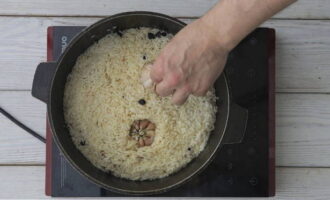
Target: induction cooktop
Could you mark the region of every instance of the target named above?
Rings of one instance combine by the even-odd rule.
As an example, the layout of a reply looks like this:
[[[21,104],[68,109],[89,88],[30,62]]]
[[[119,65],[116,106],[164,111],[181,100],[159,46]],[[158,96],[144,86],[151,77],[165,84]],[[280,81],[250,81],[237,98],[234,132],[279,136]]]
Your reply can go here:
[[[275,195],[275,98],[274,90],[275,68],[275,29],[263,28],[258,28],[245,38],[229,55],[225,70],[233,100],[242,107],[248,109],[248,121],[243,141],[238,144],[227,144],[221,147],[212,163],[201,173],[180,187],[156,196],[199,197],[263,197]],[[123,195],[106,190],[91,182],[72,167],[62,154],[53,139],[50,127],[47,120],[46,149],[46,195],[57,197],[119,197]],[[72,38],[84,28],[79,26],[54,26],[47,29],[47,61],[56,61],[64,50]]]

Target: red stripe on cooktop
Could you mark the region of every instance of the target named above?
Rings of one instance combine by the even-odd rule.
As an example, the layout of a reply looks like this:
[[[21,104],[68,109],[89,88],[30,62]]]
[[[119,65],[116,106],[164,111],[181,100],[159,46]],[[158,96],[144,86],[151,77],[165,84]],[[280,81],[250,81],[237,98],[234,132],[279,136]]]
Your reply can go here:
[[[47,116],[46,123],[46,167],[45,178],[46,182],[45,183],[46,185],[45,190],[45,194],[49,196],[51,196],[52,192],[52,135],[48,119],[48,117]],[[48,27],[47,32],[47,61],[53,61],[53,27]]]

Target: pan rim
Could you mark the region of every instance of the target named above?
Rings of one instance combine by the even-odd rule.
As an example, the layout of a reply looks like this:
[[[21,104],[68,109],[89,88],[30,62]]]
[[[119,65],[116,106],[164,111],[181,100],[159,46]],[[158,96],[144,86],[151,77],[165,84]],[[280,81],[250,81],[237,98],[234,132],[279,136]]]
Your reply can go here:
[[[226,123],[225,124],[222,135],[218,143],[214,149],[210,154],[203,164],[202,164],[195,170],[190,174],[181,179],[173,185],[167,186],[162,187],[157,189],[143,190],[145,191],[137,190],[134,191],[130,190],[126,190],[121,188],[113,187],[97,179],[86,172],[74,161],[65,149],[57,135],[55,127],[53,122],[52,109],[53,105],[52,101],[54,80],[58,71],[59,67],[63,61],[64,57],[74,44],[79,41],[81,37],[82,37],[86,34],[92,29],[107,21],[122,17],[138,15],[141,16],[141,15],[155,17],[160,17],[175,23],[183,27],[187,24],[178,20],[172,17],[162,14],[153,12],[139,11],[135,11],[133,12],[127,12],[121,13],[104,18],[82,30],[81,32],[74,37],[67,47],[58,60],[56,69],[55,74],[52,79],[50,89],[47,107],[47,112],[51,128],[54,134],[53,135],[56,143],[65,157],[74,168],[81,174],[86,177],[93,182],[100,186],[104,188],[121,194],[140,195],[148,195],[159,194],[175,188],[190,180],[191,178],[200,173],[211,163],[220,147],[227,128],[227,123],[229,118],[230,102],[230,95],[226,96],[228,104],[226,108],[228,112],[225,118]],[[228,81],[224,73],[223,77],[225,84],[226,89],[229,93]]]

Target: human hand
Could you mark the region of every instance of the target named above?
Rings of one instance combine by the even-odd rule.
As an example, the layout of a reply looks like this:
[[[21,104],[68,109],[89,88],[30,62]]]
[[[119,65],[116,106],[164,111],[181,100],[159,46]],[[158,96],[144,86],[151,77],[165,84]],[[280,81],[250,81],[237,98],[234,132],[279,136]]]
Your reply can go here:
[[[260,24],[282,9],[297,0],[270,0],[266,1],[262,0],[245,1],[237,0],[223,0],[218,3],[207,13],[201,18],[182,29],[165,47],[147,73],[144,73],[142,80],[150,80],[141,82],[151,85],[156,84],[156,92],[161,96],[167,96],[172,94],[172,102],[175,104],[183,104],[190,94],[200,96],[205,94],[212,85],[223,70],[227,57],[228,52],[236,46],[240,41]]]
[[[183,104],[191,94],[198,96],[204,96],[208,90],[214,83],[223,70],[229,49],[225,47],[219,41],[219,36],[214,32],[201,20],[196,20],[196,21],[182,29],[162,50],[160,54],[151,67],[150,77],[156,85],[156,93],[163,97],[172,95],[172,103],[179,105]]]

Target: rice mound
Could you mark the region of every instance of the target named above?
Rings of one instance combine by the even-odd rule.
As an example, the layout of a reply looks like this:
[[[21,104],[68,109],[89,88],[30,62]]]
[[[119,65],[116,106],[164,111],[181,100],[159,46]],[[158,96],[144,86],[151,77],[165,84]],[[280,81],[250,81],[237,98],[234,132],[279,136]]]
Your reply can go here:
[[[190,96],[185,104],[181,106],[172,105],[169,97],[159,97],[152,90],[144,88],[140,81],[141,72],[146,64],[155,60],[160,51],[174,35],[168,34],[150,39],[148,33],[156,34],[159,30],[149,28],[127,29],[119,34],[113,33],[109,34],[91,46],[78,58],[74,67],[67,80],[64,93],[64,116],[74,143],[76,146],[89,161],[98,168],[119,177],[135,180],[155,179],[165,177],[185,166],[203,150],[207,142],[210,132],[214,129],[215,115],[217,109],[215,105],[216,98],[213,89],[209,91],[205,97]],[[154,141],[150,146],[138,147],[135,141],[130,139],[129,134],[131,124],[138,119],[148,119],[156,125]],[[142,98],[147,102],[143,106],[137,102]]]

